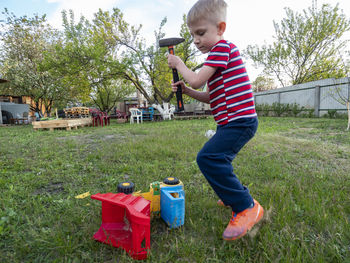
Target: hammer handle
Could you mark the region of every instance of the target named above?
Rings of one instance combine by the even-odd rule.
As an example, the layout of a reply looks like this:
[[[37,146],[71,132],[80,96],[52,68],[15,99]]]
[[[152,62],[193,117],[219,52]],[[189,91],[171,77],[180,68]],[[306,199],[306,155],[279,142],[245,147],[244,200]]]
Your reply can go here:
[[[184,109],[182,95],[182,90],[181,85],[177,85],[176,97],[177,99],[177,110],[179,111],[183,111]],[[179,77],[178,73],[176,69],[172,69],[173,77],[174,84],[175,83],[179,81]],[[169,46],[168,49],[170,54],[175,55],[174,49],[173,46]]]

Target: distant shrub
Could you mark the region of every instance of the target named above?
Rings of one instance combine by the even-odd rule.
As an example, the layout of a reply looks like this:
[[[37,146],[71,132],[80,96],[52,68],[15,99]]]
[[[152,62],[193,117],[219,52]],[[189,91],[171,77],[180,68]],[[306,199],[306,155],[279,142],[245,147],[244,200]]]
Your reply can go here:
[[[315,110],[313,109],[307,109],[307,116],[308,118],[312,118],[315,117],[315,113],[314,115]]]
[[[276,102],[272,104],[272,109],[275,115],[279,117],[281,117],[283,114],[288,112],[289,110],[289,106],[290,108],[289,104],[278,103]]]
[[[315,116],[315,110],[312,108],[306,108],[296,103],[289,104],[287,103],[281,103],[275,102],[271,105],[270,105],[266,103],[259,104],[255,104],[256,111],[259,116],[275,116],[279,117],[286,116],[298,117],[309,118],[314,118]],[[338,110],[333,109],[329,109],[326,114],[322,116],[324,117],[335,118],[347,118],[347,114],[342,114],[337,111]]]
[[[255,104],[255,109],[258,113],[259,112],[262,110],[262,105],[264,104]]]
[[[259,116],[268,116],[271,109],[271,106],[268,104],[265,103],[261,104],[256,104],[256,110]]]
[[[348,117],[349,116],[345,113],[338,113],[338,111],[335,115],[335,118],[343,119],[347,119]]]
[[[333,109],[329,109],[328,111],[327,109],[327,114],[329,118],[336,118],[337,112],[337,110]]]
[[[292,116],[297,117],[301,112],[305,110],[305,108],[296,103],[294,103],[290,105],[290,111],[292,115]]]

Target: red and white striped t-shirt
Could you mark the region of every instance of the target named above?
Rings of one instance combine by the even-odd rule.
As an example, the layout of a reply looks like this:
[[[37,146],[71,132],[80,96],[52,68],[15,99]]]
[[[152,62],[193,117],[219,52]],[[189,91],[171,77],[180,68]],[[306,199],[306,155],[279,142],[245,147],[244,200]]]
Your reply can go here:
[[[225,40],[221,40],[211,50],[204,64],[207,66],[216,67],[217,69],[213,76],[207,82],[209,89],[211,110],[217,124],[222,125],[240,118],[252,118],[257,116],[255,109],[253,93],[251,87],[250,81],[240,54],[237,47],[233,44]]]

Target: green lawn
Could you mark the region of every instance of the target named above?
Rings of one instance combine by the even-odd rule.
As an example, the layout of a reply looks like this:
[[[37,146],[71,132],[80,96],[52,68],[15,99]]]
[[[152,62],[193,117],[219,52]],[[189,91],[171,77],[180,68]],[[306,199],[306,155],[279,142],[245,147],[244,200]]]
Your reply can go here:
[[[203,135],[207,129],[215,129],[214,120],[168,121],[135,125],[114,123],[107,127],[87,127],[72,131],[59,130],[53,131],[35,131],[29,126],[0,127],[0,262],[133,262],[131,258],[122,250],[94,241],[91,236],[99,229],[101,221],[101,202],[89,198],[75,199],[76,195],[89,191],[93,194],[97,193],[116,192],[118,182],[129,180],[134,181],[137,190],[148,191],[149,183],[172,175],[184,181],[186,196],[186,206],[185,225],[178,229],[170,230],[161,219],[154,218],[151,223],[151,254],[147,262],[350,262],[350,132],[345,131],[346,121],[334,119],[272,118],[260,118],[260,125],[256,136],[245,147],[234,161],[235,171],[243,183],[249,187],[252,194],[265,208],[266,215],[262,223],[248,235],[240,240],[230,243],[221,240],[221,235],[230,217],[230,210],[216,206],[217,198],[201,174],[195,161],[197,153],[208,139]]]

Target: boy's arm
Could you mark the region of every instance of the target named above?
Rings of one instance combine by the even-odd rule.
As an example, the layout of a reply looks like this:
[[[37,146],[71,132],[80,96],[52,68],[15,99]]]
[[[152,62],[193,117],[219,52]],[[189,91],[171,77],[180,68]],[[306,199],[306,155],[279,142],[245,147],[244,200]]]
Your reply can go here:
[[[192,89],[189,88],[187,93],[186,94],[195,99],[201,102],[209,104],[210,103],[209,92],[205,91],[199,91]]]
[[[182,92],[185,94],[201,102],[210,104],[210,99],[209,92],[207,91],[198,91],[186,86],[183,81],[178,81],[180,82],[172,83],[172,85],[173,91],[176,92],[177,90],[177,86],[181,84]]]
[[[188,69],[186,65],[184,63],[179,57],[169,54],[168,59],[168,63],[170,68],[175,68],[178,70],[185,80],[192,88],[197,89],[201,88],[215,72],[217,68],[208,66],[203,66],[199,72],[193,72],[192,70]]]

